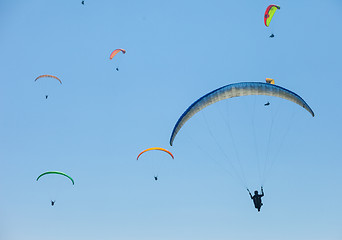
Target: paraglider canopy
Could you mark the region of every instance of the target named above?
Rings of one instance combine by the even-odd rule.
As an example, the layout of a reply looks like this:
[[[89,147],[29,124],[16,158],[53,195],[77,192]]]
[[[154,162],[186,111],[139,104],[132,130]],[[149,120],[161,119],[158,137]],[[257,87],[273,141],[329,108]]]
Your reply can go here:
[[[61,85],[62,83],[62,82],[58,77],[51,75],[45,74],[47,75],[41,75],[36,78],[35,81],[39,80],[37,79],[48,77],[49,78],[53,78],[59,81]]]
[[[272,84],[265,83],[259,82],[241,82],[227,85],[217,89],[203,96],[193,103],[181,116],[178,120],[172,132],[170,139],[170,145],[172,146],[175,138],[177,134],[185,123],[193,116],[200,111],[210,105],[222,100],[231,98],[236,97],[252,95],[261,95],[272,96],[282,98],[293,102],[304,108],[306,110],[314,117],[314,113],[307,103],[297,94],[289,90],[279,86]]]
[[[154,148],[150,148],[146,149],[140,153],[139,154],[137,157],[137,161],[139,159],[140,155],[141,155],[146,152],[148,151],[155,150],[163,151],[167,153],[174,159],[174,157],[171,152],[163,148],[157,147],[152,147]]]
[[[278,8],[279,10],[280,8],[280,7],[276,5],[269,5],[266,10],[264,16],[264,22],[266,27],[268,27],[269,26],[274,14]]]
[[[62,172],[56,171],[47,171],[49,172],[45,172],[38,176],[36,180],[37,182],[42,176],[50,174],[56,174],[64,176],[68,178],[69,178],[73,185],[74,185],[74,181],[73,178],[72,178],[68,175]]]
[[[124,55],[126,52],[126,50],[122,49],[117,49],[113,51],[110,55],[110,60],[112,60],[115,55],[120,52],[122,52]]]
[[[268,78],[266,78],[266,83],[272,84],[276,84],[275,83],[274,79]]]

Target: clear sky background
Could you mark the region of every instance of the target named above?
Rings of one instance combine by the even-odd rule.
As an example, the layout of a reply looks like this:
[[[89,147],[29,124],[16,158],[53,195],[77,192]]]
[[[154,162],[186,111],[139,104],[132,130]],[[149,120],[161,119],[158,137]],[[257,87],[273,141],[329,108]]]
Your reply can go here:
[[[1,69],[0,106],[0,240],[85,240],[102,239],[144,240],[271,239],[342,239],[341,174],[341,124],[342,2],[337,0],[270,1],[266,0],[233,1],[221,0],[204,1],[182,0],[165,1],[147,0],[126,1],[85,0],[85,6],[79,0],[57,1],[44,0],[20,1],[0,0],[0,63]],[[265,81],[266,77],[274,78],[277,84],[297,93],[307,102],[317,115],[313,118],[303,109],[288,101],[261,96],[230,99],[210,106],[187,122],[177,136],[173,146],[168,145],[171,132],[177,120],[190,104],[203,95],[221,86],[242,81]],[[259,214],[254,207],[245,188],[258,189],[262,183],[265,189],[264,205]],[[275,15],[269,28],[264,27],[263,16],[268,4],[277,4],[282,7]],[[35,181],[38,175],[49,170],[63,171],[75,179],[74,187],[67,179],[51,176]],[[175,155],[175,161],[163,152],[148,152],[137,162],[136,157],[143,149],[154,146],[168,148]],[[42,73],[56,75],[63,81],[62,85],[53,79],[33,80]],[[125,55],[119,54],[110,62],[109,55],[116,47],[128,50]],[[258,162],[263,166],[263,160],[269,172],[259,178]],[[57,200],[54,208],[50,204],[51,199]],[[267,100],[272,104],[268,107],[262,106]],[[159,180],[153,181],[153,174],[158,174]],[[267,37],[272,33],[276,34],[274,39]]]

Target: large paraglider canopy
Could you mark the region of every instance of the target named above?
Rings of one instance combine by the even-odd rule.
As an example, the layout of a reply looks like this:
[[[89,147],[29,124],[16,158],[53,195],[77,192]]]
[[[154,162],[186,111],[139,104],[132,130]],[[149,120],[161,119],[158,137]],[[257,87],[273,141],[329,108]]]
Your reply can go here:
[[[117,49],[113,51],[110,55],[110,60],[112,60],[115,55],[120,52],[122,52],[124,55],[126,52],[126,50],[122,49]]]
[[[45,74],[47,75],[42,75],[38,76],[35,80],[36,81],[41,78],[53,78],[59,81],[61,85],[62,83],[62,82],[58,77],[51,75],[49,75]]]
[[[276,10],[279,9],[280,9],[280,7],[276,5],[269,5],[266,10],[264,16],[264,22],[266,27],[268,27],[269,26],[274,14],[275,14]]]
[[[172,132],[170,139],[170,145],[172,146],[175,138],[177,134],[182,127],[190,118],[203,109],[208,106],[219,101],[230,98],[242,96],[255,95],[261,95],[272,96],[282,98],[293,102],[304,108],[306,110],[314,117],[314,113],[307,103],[297,94],[289,90],[279,86],[272,84],[265,83],[259,82],[241,82],[227,85],[223,87],[217,89],[207,94],[200,98],[191,105],[181,116],[178,120]]]
[[[174,159],[174,158],[173,154],[169,151],[163,148],[157,147],[152,147],[154,148],[150,148],[146,149],[140,153],[139,154],[137,157],[137,161],[138,160],[140,156],[144,153],[152,150],[156,150],[163,151],[167,153]]]
[[[73,178],[66,174],[62,172],[56,171],[47,171],[49,172],[45,172],[39,175],[36,180],[37,181],[43,176],[51,174],[55,174],[64,176],[68,178],[69,178],[73,185],[74,185],[74,181]]]

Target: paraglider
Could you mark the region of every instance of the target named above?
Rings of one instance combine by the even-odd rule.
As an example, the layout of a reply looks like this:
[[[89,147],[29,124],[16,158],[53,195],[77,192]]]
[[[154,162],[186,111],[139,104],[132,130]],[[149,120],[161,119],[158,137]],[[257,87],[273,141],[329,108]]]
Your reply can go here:
[[[266,83],[271,84],[275,84],[275,83],[274,79],[268,78],[266,78]],[[269,106],[270,104],[270,102],[268,102],[263,105],[265,106]]]
[[[270,38],[274,38],[274,34],[272,34],[268,37]]]
[[[253,197],[248,188],[247,189],[248,192],[250,196],[253,201],[255,208],[259,210],[257,211],[260,212],[260,209],[263,204],[261,199],[264,195],[263,187],[261,187],[261,194],[258,194],[258,190],[254,191],[254,193]]]
[[[249,138],[248,140],[241,140],[239,145],[233,139],[229,145],[229,154],[226,153],[224,147],[220,146],[220,141],[215,137],[220,137],[219,135],[212,132],[206,118],[205,121],[209,132],[217,147],[214,156],[209,155],[207,150],[203,151],[212,161],[217,163],[222,170],[236,177],[245,188],[249,185],[246,176],[244,172],[243,166],[250,166],[251,163],[256,165],[258,170],[252,173],[256,177],[258,176],[262,187],[263,186],[274,162],[274,157],[270,152],[272,142],[270,141],[273,128],[273,124],[254,125],[255,116],[259,115],[263,116],[262,120],[266,119],[265,111],[257,111],[264,114],[254,114],[255,111],[248,111],[253,115],[251,119],[251,131],[247,130],[245,125],[241,124],[242,129],[238,128],[235,133],[245,132]],[[201,97],[189,106],[179,118],[176,123],[172,131],[170,139],[171,147],[177,135],[186,122],[203,109],[222,100],[238,97],[245,98],[244,96],[259,95],[270,96],[285,99],[284,104],[286,104],[290,101],[304,108],[314,118],[314,112],[306,102],[297,94],[287,89],[271,83],[255,82],[241,82],[227,85],[212,91]],[[218,126],[214,126],[218,134],[222,132],[222,136],[231,135],[229,119],[233,119],[237,115],[235,119],[239,119],[240,114],[229,114],[230,117],[223,119],[229,132],[224,131],[222,127]],[[253,197],[250,193],[256,208],[260,211],[262,204],[261,198],[264,196],[263,189],[261,195],[256,191]],[[254,145],[255,153],[251,159],[250,154],[246,154],[242,158],[240,152],[251,151]],[[216,160],[222,161],[216,155],[219,150],[222,154],[226,164],[222,164]],[[255,143],[261,142],[267,147],[262,149]],[[259,140],[255,137],[259,135],[256,130],[260,129],[259,133],[262,138]],[[271,130],[270,131],[264,131],[263,125]],[[289,115],[287,111],[284,111],[285,116]],[[190,140],[196,145],[198,145],[193,139]],[[266,102],[265,106],[269,106],[270,102]],[[209,150],[209,144],[204,147]],[[267,114],[272,117],[269,110]],[[240,162],[248,163],[248,165],[242,164]],[[202,150],[202,145],[197,147]],[[262,165],[260,160],[265,161]],[[241,122],[246,120],[241,118]],[[223,143],[227,144],[227,139]],[[236,160],[235,165],[232,160]],[[269,133],[267,137],[265,132]],[[254,104],[253,109],[256,109]]]
[[[51,75],[42,75],[38,76],[35,80],[36,81],[41,78],[53,78],[57,80],[57,82],[58,80],[61,85],[62,83],[62,82],[58,77]],[[48,99],[48,95],[46,93],[45,98],[46,99]]]
[[[137,159],[138,160],[143,153],[154,150],[158,150],[164,152],[168,154],[172,157],[173,160],[174,158],[173,154],[169,151],[163,148],[157,147],[152,147],[154,148],[149,148],[144,150],[138,154]],[[158,175],[155,174],[154,176],[154,180],[157,181],[158,179]]]
[[[152,147],[154,148],[150,148],[146,149],[140,153],[139,154],[137,157],[137,161],[138,160],[140,156],[144,153],[148,151],[154,150],[158,150],[163,151],[169,154],[172,158],[173,160],[174,158],[173,154],[169,151],[163,148],[157,147]]]
[[[124,55],[126,52],[126,50],[122,49],[117,49],[113,51],[110,55],[110,59],[111,61],[114,57],[116,55],[120,52],[122,52]],[[119,68],[118,67],[114,68],[117,70],[115,71],[119,71]]]
[[[193,116],[200,111],[206,107],[219,101],[235,97],[253,95],[264,95],[277,97],[285,99],[293,102],[304,108],[306,110],[314,117],[314,113],[307,103],[297,94],[289,90],[279,86],[272,84],[265,83],[259,82],[241,82],[227,85],[217,89],[203,96],[190,105],[186,111],[181,115],[173,129],[170,139],[170,145],[172,146],[175,138],[177,134],[185,123]]]
[[[276,5],[269,5],[266,10],[264,16],[264,22],[266,27],[269,27],[271,21],[277,9],[280,9],[280,7]]]
[[[47,175],[54,174],[60,175],[68,178],[72,183],[74,186],[74,182],[73,178],[72,178],[68,175],[62,172],[56,171],[47,171],[49,172],[45,172],[39,175],[36,180],[37,181],[43,176]],[[56,201],[57,200],[51,200],[51,206],[54,206]]]
[[[82,1],[81,4],[84,5],[84,1]]]

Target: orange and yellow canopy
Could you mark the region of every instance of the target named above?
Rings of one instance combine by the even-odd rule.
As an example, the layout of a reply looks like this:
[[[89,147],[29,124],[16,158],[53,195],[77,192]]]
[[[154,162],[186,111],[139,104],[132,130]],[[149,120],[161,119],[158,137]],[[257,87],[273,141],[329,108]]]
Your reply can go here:
[[[137,161],[139,159],[140,155],[141,155],[146,152],[149,151],[154,150],[158,150],[163,151],[167,153],[174,159],[174,157],[171,152],[163,148],[157,147],[154,147],[146,149],[140,153],[139,154],[137,157]]]

